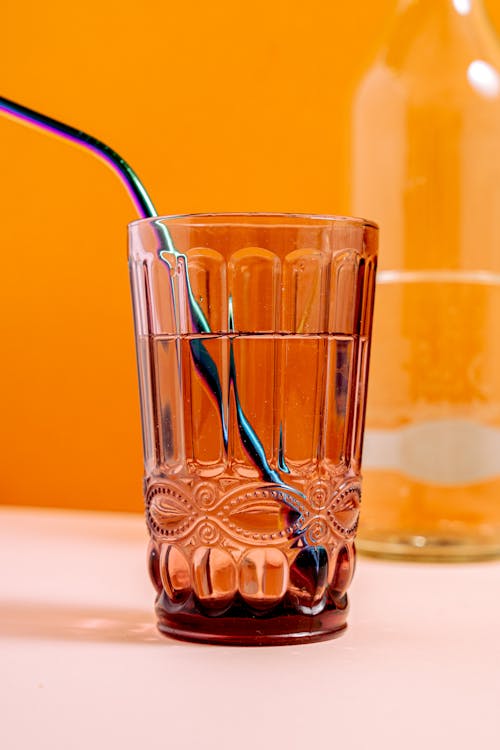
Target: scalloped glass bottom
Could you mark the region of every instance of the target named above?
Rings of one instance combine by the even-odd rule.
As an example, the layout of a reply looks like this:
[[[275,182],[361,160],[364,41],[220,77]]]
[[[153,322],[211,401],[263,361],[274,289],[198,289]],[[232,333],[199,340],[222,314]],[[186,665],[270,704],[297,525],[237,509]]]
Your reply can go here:
[[[343,598],[342,609],[329,601],[319,613],[315,614],[302,613],[285,604],[279,605],[270,613],[264,616],[255,613],[243,604],[237,603],[224,613],[214,616],[208,615],[201,612],[194,601],[185,604],[177,611],[169,611],[163,606],[160,598],[156,607],[159,631],[163,634],[180,640],[213,644],[241,646],[261,646],[290,645],[327,640],[340,636],[347,627],[348,604],[347,597]]]

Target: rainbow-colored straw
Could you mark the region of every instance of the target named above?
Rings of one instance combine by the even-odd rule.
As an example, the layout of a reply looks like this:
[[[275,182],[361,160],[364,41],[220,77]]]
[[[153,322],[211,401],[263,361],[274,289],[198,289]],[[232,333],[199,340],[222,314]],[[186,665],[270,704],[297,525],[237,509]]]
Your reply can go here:
[[[150,197],[139,177],[129,164],[114,150],[98,139],[82,131],[55,119],[26,107],[4,97],[0,97],[0,110],[14,119],[65,139],[92,152],[112,168],[122,181],[141,218],[156,218],[158,214]],[[182,258],[186,261],[185,257],[176,250],[168,229],[161,221],[156,221],[155,228],[160,242],[159,257],[163,262],[167,262],[165,254],[171,253],[177,258]],[[186,285],[190,311],[194,327],[197,332],[211,332],[202,310],[192,293],[188,277],[186,277]]]
[[[86,133],[73,127],[14,102],[4,97],[0,97],[0,110],[14,119],[20,120],[26,124],[35,126],[55,135],[62,137],[73,143],[88,149],[110,166],[118,175],[123,182],[141,218],[145,218],[159,216],[150,198],[141,181],[135,172],[125,160],[116,152],[101,141]]]
[[[123,182],[141,218],[156,218],[158,214],[144,186],[135,172],[119,154],[101,141],[82,131],[8,99],[0,96],[0,111],[17,120],[63,138],[94,153],[114,170]],[[267,460],[262,444],[245,415],[238,398],[235,366],[232,360],[232,383],[235,396],[237,421],[240,438],[250,458],[260,470],[264,479],[285,487],[277,471],[271,468]],[[172,253],[178,260],[182,259],[181,267],[184,273],[190,314],[194,328],[197,333],[210,333],[211,329],[203,312],[192,292],[190,283],[186,256],[176,250],[168,229],[162,221],[154,221],[160,245],[158,255],[163,262],[168,263],[165,253]],[[225,423],[222,405],[222,391],[216,366],[201,339],[194,339],[191,343],[191,350],[196,368],[207,385],[212,391],[218,403],[225,443],[227,445],[227,427]]]

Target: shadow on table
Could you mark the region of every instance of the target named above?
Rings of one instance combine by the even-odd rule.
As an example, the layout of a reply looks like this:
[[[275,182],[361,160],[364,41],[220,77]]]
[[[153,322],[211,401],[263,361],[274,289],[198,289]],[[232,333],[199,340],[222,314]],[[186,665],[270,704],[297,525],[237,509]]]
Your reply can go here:
[[[60,604],[52,604],[12,602],[0,602],[0,636],[5,637],[98,642],[107,643],[152,643],[173,644],[172,640],[163,637],[159,634],[151,617],[150,613],[137,610],[111,610],[95,607],[82,607]]]

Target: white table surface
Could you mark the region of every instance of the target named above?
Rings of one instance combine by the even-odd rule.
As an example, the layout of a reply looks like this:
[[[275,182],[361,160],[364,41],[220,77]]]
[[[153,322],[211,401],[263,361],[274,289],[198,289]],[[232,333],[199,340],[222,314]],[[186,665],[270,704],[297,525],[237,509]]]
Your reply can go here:
[[[0,750],[83,750],[202,749],[391,748],[500,748],[500,563],[448,566],[389,563],[360,559],[351,594],[349,629],[342,637],[325,643],[267,648],[238,648],[180,643],[156,634],[152,610],[153,590],[147,578],[145,562],[146,533],[142,518],[133,515],[29,510],[4,508],[0,512]]]

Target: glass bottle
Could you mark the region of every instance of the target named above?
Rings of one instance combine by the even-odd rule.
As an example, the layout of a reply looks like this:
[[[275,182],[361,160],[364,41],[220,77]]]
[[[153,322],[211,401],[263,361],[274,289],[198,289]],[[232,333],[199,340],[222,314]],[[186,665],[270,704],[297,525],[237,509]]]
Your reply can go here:
[[[396,558],[466,560],[500,556],[500,50],[480,0],[406,0],[399,5],[383,48],[357,88],[353,108],[353,213],[372,216],[382,228],[364,458],[365,491],[358,549],[367,553]]]

